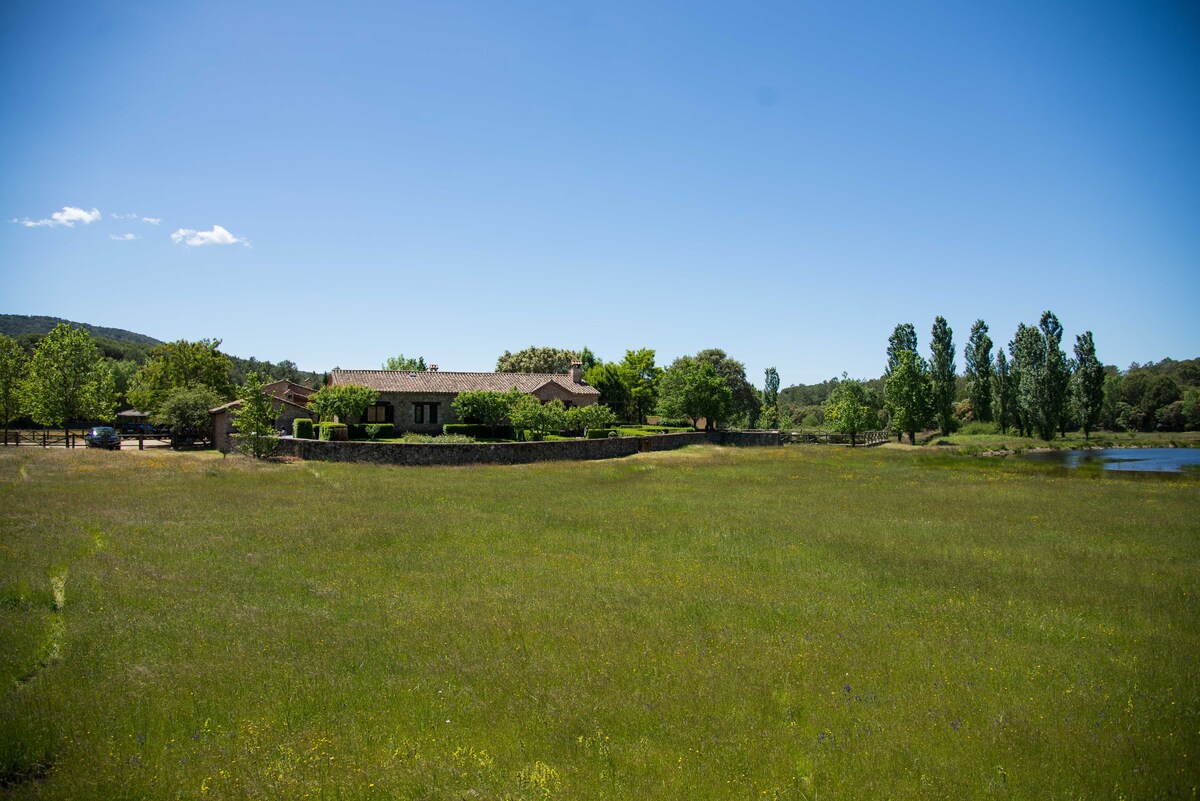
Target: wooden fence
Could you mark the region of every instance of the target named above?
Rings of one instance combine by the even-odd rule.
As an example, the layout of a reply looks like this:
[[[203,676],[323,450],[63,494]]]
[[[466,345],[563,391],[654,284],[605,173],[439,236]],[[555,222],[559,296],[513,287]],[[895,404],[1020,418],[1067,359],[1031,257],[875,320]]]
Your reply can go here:
[[[39,430],[8,430],[0,434],[3,446],[31,446],[76,448],[82,436],[72,431],[43,429]]]
[[[782,437],[783,443],[798,444],[805,444],[850,445],[850,439],[848,435],[838,432],[817,430],[819,431],[801,431],[783,432]],[[855,437],[855,445],[871,446],[883,444],[889,440],[889,432],[881,430],[861,432]]]

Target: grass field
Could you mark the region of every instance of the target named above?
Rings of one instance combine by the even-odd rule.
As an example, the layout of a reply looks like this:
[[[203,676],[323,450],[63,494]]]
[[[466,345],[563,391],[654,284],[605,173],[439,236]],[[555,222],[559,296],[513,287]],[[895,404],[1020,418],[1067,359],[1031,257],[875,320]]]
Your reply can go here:
[[[1200,779],[1200,480],[1117,476],[911,450],[808,447],[763,449],[696,448],[611,461],[479,468],[389,468],[319,463],[261,464],[209,454],[0,450],[0,797],[82,799],[168,798],[521,799],[1194,798]]]

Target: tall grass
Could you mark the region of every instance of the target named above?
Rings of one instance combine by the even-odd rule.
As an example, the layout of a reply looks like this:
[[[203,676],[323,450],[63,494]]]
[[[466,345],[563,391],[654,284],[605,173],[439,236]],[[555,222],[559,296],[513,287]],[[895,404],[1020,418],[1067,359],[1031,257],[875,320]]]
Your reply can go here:
[[[265,465],[198,454],[0,453],[0,667],[7,685],[0,701],[0,795],[15,798],[726,798],[1173,797],[1195,792],[1200,741],[1200,481],[1139,479],[917,452],[829,448],[721,449],[703,447],[614,461],[506,467],[404,469],[332,464]],[[45,658],[50,637],[57,636],[58,658]]]

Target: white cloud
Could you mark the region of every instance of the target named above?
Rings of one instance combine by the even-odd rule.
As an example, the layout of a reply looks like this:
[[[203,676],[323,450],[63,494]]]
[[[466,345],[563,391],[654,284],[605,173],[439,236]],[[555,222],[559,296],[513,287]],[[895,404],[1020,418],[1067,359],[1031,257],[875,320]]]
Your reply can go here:
[[[214,225],[212,231],[198,231],[190,229],[179,229],[171,234],[172,241],[177,244],[181,242],[188,246],[195,247],[212,244],[223,245],[241,244],[249,246],[245,239],[236,237],[220,225]]]
[[[136,213],[122,214],[110,213],[108,216],[113,219],[120,219],[139,220],[142,222],[153,225],[157,225],[162,222],[162,218],[149,217],[143,216],[135,212]]]
[[[33,220],[29,218],[13,219],[12,222],[20,224],[26,227],[55,227],[59,226],[74,227],[76,222],[82,222],[86,225],[99,220],[101,216],[99,210],[94,208],[90,211],[75,207],[64,207],[61,211],[53,213],[49,219]]]
[[[158,225],[162,222],[162,218],[140,217],[141,221],[153,225]]]
[[[110,239],[121,241],[128,241],[140,239],[141,237],[135,234],[131,233],[126,233],[119,235],[110,235]]]

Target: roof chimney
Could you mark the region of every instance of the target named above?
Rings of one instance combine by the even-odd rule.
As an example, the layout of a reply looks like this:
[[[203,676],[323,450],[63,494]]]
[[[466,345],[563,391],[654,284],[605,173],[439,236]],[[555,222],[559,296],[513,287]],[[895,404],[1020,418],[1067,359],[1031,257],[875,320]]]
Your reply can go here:
[[[582,367],[582,362],[579,360],[573,360],[569,370],[569,375],[573,383],[582,383],[582,376],[583,372]]]

